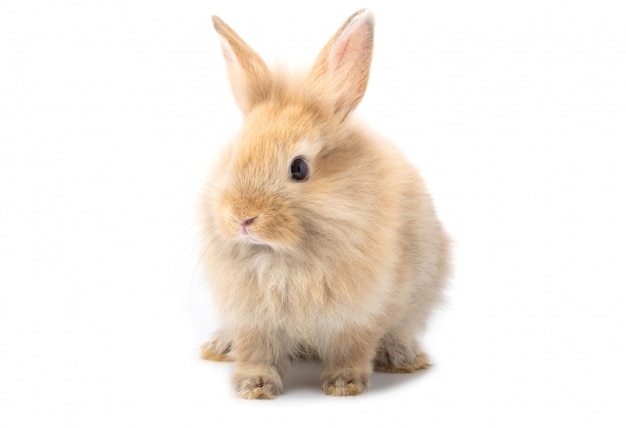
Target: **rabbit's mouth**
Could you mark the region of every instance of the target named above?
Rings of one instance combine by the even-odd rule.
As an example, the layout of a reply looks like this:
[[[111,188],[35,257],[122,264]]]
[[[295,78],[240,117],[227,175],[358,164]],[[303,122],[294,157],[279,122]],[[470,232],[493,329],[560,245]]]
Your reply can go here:
[[[258,245],[265,244],[262,241],[253,235],[249,233],[245,235],[241,235],[241,237],[245,239],[246,238],[251,242]]]
[[[251,242],[251,243],[259,245],[260,244],[265,244],[263,241],[251,232],[249,226],[243,225],[242,225],[240,229],[238,234],[240,239],[245,239]]]

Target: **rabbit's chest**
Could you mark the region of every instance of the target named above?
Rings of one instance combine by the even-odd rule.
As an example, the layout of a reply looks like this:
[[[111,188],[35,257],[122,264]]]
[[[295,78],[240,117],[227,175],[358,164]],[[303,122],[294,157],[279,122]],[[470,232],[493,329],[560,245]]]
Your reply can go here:
[[[332,272],[320,264],[304,264],[275,262],[274,264],[265,263],[257,267],[255,271],[257,298],[253,304],[257,305],[255,313],[269,325],[276,327],[305,342],[310,339],[314,341],[316,336],[328,330],[352,324],[367,325],[374,315],[383,311],[383,306],[388,296],[373,292],[367,293],[334,276]]]
[[[305,315],[309,310],[317,311],[323,306],[327,296],[324,290],[324,278],[314,272],[300,271],[295,271],[283,268],[275,270],[266,270],[258,273],[258,285],[266,305],[275,313],[280,313],[286,315],[291,313]]]
[[[253,274],[255,278],[255,285],[258,296],[257,303],[265,315],[276,323],[295,326],[304,325],[313,325],[318,321],[323,312],[331,309],[327,284],[329,280],[320,269],[310,266],[279,261],[270,263],[266,260],[255,267]]]

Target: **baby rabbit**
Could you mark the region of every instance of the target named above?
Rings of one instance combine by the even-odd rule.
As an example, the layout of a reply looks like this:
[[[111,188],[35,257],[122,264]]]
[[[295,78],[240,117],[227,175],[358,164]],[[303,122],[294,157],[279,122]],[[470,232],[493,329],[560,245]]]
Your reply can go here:
[[[420,176],[396,148],[352,119],[350,113],[358,106],[366,89],[373,49],[374,17],[368,9],[354,13],[325,45],[309,72],[299,77],[271,71],[257,53],[217,16],[212,19],[220,38],[228,75],[235,99],[244,116],[243,125],[212,171],[202,201],[201,218],[206,248],[204,260],[222,321],[212,340],[201,348],[204,359],[236,362],[232,379],[237,396],[248,399],[271,399],[283,392],[283,380],[291,359],[314,358],[323,361],[322,388],[326,394],[341,396],[356,395],[366,391],[372,370],[404,374],[428,367],[430,361],[415,338],[425,329],[427,319],[440,298],[448,273],[449,243]]]

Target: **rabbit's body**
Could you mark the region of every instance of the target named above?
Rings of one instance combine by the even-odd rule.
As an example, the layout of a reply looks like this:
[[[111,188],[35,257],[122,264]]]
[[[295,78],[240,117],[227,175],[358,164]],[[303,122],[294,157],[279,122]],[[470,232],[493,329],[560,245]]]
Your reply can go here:
[[[362,98],[367,80],[363,70],[369,70],[371,44],[372,18],[368,12],[358,12],[344,25],[319,56],[312,72],[300,80],[270,74],[258,56],[231,30],[216,18],[216,28],[223,38],[224,53],[236,99],[246,115],[242,131],[224,153],[209,179],[201,216],[207,233],[206,262],[222,320],[222,327],[203,349],[204,358],[237,360],[234,379],[237,394],[245,398],[271,398],[282,391],[282,379],[290,358],[313,357],[324,361],[324,391],[333,395],[353,395],[365,390],[372,367],[382,371],[409,372],[429,365],[414,336],[424,330],[427,317],[440,298],[447,274],[448,242],[419,174],[394,147],[347,116]],[[330,69],[352,66],[343,59],[354,55],[357,68],[346,69],[344,77],[328,76]],[[333,62],[338,48],[342,49],[338,65]],[[350,73],[361,70],[354,80]]]

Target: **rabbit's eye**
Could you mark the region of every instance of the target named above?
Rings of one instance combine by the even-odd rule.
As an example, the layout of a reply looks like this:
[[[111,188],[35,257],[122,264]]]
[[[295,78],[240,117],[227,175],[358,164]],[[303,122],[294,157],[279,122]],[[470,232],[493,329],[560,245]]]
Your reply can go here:
[[[306,161],[302,158],[298,157],[293,160],[290,167],[290,176],[292,180],[297,181],[301,181],[306,179],[308,175],[308,166]]]

